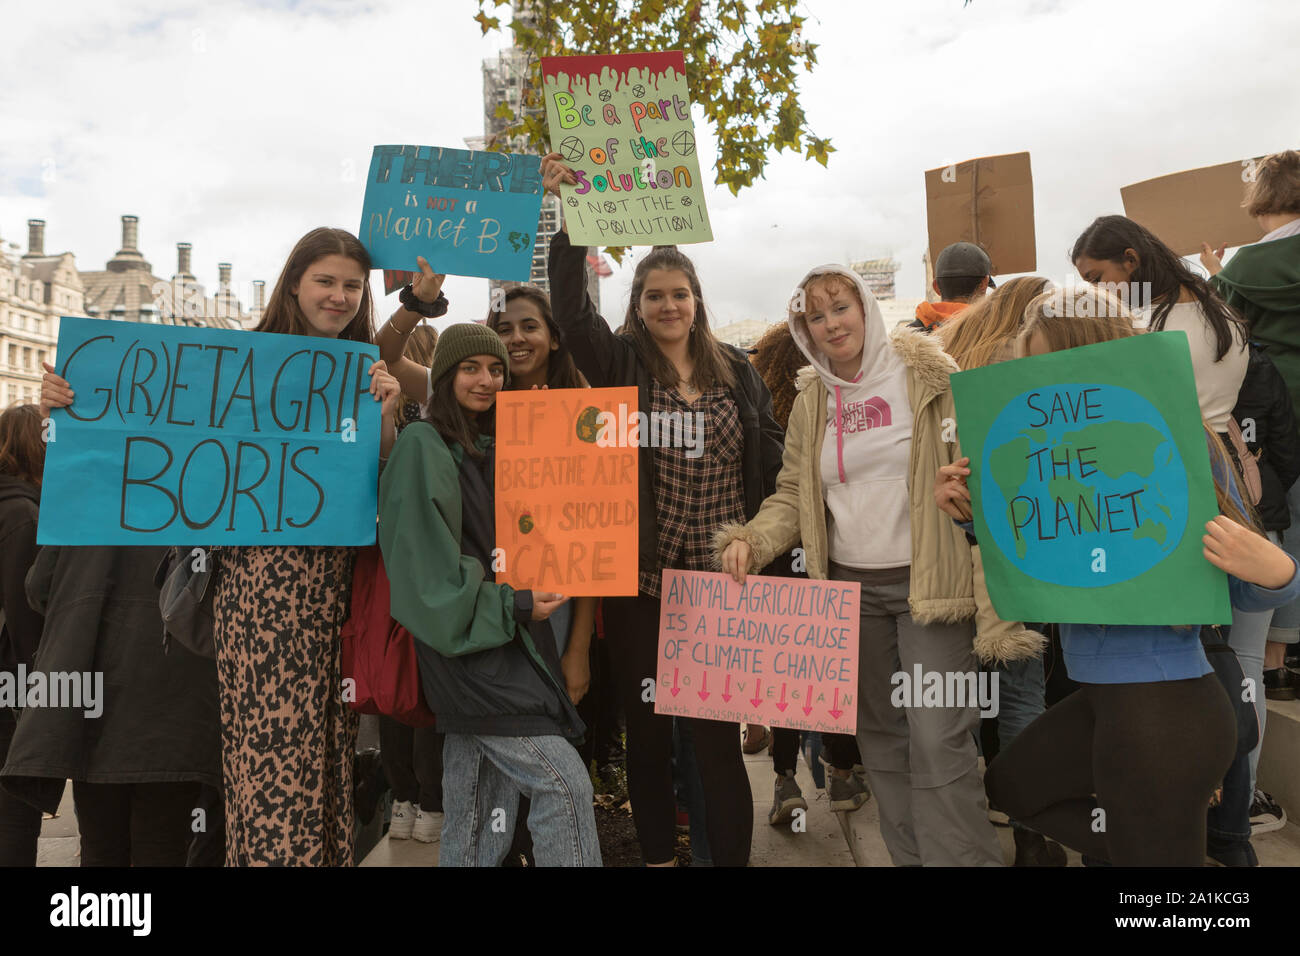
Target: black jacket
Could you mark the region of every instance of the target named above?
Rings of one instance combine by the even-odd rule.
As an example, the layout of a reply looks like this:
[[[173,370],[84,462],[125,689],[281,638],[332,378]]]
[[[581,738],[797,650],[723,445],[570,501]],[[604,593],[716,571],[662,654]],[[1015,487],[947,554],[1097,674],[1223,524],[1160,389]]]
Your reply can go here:
[[[577,365],[592,387],[637,386],[639,409],[649,411],[651,374],[633,339],[615,333],[595,309],[587,293],[585,271],[586,247],[574,247],[565,231],[559,231],[552,237],[548,266],[553,314]],[[744,434],[742,469],[746,520],[755,517],[765,498],[774,492],[781,468],[784,432],[773,417],[771,394],[743,351],[724,343],[735,368],[738,383],[731,391]],[[639,568],[658,569],[654,455],[639,453]]]
[[[495,540],[493,446],[481,438],[479,447],[488,453],[477,461],[454,442],[449,446],[429,423],[413,423],[400,434],[379,485],[379,537],[389,578],[391,615],[413,635],[425,699],[437,717],[439,731],[494,736],[558,735],[579,740],[586,728],[567,695],[550,622],[532,622],[533,592],[495,583],[492,569]]]
[[[1300,474],[1300,440],[1289,390],[1276,366],[1261,348],[1251,344],[1248,369],[1232,413],[1242,430],[1248,449],[1253,453],[1262,452],[1258,460],[1262,489],[1261,499],[1257,507],[1262,527],[1268,531],[1285,531],[1291,526],[1286,494]]]
[[[39,491],[35,486],[10,475],[0,475],[0,600],[4,613],[4,626],[0,633],[0,672],[14,674],[19,663],[31,666],[42,633],[43,617],[30,608],[25,589],[25,578],[37,555],[36,534],[38,519]]]
[[[154,575],[165,547],[107,547],[42,547],[26,581],[31,607],[45,615],[45,625],[34,666],[42,672],[102,673],[102,715],[90,718],[83,710],[64,707],[28,707],[22,713],[0,779],[0,787],[19,799],[50,813],[56,810],[67,779],[98,783],[201,782],[221,787],[220,733],[216,663],[192,654],[173,641],[166,654]]]

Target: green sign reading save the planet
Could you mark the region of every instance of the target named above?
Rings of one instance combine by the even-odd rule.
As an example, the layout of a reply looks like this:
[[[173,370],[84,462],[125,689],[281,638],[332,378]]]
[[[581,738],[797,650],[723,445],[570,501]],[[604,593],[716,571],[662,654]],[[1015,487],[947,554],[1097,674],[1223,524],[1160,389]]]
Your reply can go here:
[[[1231,619],[1225,575],[1203,558],[1201,540],[1205,524],[1218,512],[1185,333],[1172,332],[1143,335],[964,372],[951,377],[963,453],[971,458],[969,485],[989,593],[999,617],[1010,620],[1111,624],[1227,624]]]

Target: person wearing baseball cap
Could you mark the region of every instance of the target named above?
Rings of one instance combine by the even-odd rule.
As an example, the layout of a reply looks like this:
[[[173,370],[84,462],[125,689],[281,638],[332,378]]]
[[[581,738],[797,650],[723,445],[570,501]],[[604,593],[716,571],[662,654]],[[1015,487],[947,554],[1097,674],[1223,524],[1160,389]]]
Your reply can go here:
[[[943,248],[935,263],[933,288],[941,300],[935,303],[924,301],[917,305],[915,320],[907,326],[926,332],[932,331],[948,319],[965,309],[975,297],[984,295],[988,289],[994,288],[991,260],[979,246],[969,242],[958,242]]]

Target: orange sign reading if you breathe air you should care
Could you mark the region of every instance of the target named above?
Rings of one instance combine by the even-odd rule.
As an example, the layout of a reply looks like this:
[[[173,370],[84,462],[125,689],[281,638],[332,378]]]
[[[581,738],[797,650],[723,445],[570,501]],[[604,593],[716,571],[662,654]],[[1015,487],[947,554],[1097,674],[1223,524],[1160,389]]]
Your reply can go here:
[[[499,393],[497,403],[495,484],[496,540],[504,564],[496,579],[511,586],[578,596],[631,596],[638,591],[638,437],[616,426],[636,417],[637,391],[635,387],[515,391]]]

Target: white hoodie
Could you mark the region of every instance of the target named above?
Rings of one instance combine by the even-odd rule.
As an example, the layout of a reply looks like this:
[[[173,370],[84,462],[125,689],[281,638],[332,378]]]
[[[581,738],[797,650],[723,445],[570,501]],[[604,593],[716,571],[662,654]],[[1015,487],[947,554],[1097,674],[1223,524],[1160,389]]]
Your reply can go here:
[[[813,275],[833,273],[847,278],[859,294],[865,313],[864,346],[859,374],[850,382],[833,374],[829,360],[812,342],[805,321],[791,313],[788,320],[793,338],[822,379],[828,390],[827,433],[821,444],[820,467],[827,512],[828,559],[842,566],[862,570],[902,567],[911,563],[910,506],[908,483],[913,414],[908,398],[906,365],[889,343],[883,319],[872,293],[856,273],[837,265],[824,265],[811,270],[800,284],[802,289]]]

